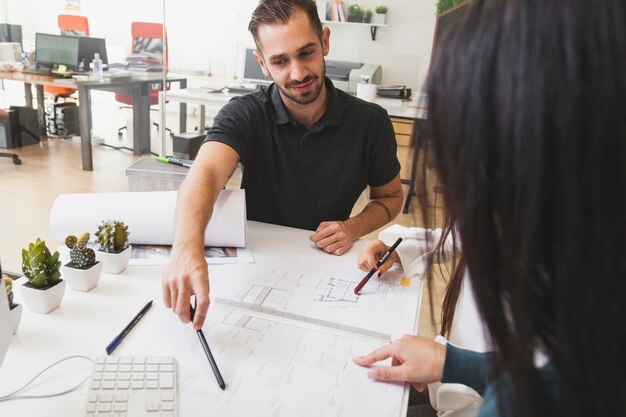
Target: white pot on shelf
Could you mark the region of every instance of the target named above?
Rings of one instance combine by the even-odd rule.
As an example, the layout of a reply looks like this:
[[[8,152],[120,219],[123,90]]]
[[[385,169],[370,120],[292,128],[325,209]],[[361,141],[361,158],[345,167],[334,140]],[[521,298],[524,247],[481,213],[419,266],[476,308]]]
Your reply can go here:
[[[125,250],[119,253],[110,253],[98,250],[96,252],[96,256],[97,260],[103,264],[103,272],[113,274],[119,274],[127,268],[130,258],[132,250],[132,245],[129,245]]]
[[[380,25],[384,25],[386,21],[386,14],[374,13],[371,23],[371,24]]]
[[[77,291],[88,292],[98,284],[103,268],[103,262],[97,262],[96,264],[85,270],[72,267],[67,264],[63,266],[63,278],[67,281],[70,288]]]
[[[31,311],[44,314],[48,313],[60,306],[65,290],[66,284],[64,280],[61,280],[60,282],[51,287],[44,289],[35,288],[29,285],[27,286],[28,282],[20,287],[24,304],[26,304]]]
[[[10,310],[10,314],[12,330],[12,334],[15,335],[19,326],[21,319],[23,309],[22,304],[18,304],[14,306],[14,308]]]

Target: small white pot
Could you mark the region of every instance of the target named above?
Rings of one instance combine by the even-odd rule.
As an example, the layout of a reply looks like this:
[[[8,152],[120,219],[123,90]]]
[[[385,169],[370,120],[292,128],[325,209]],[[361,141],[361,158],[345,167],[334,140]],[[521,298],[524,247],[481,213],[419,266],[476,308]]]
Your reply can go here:
[[[129,245],[125,250],[117,254],[104,252],[99,250],[96,251],[96,256],[97,260],[103,263],[103,272],[113,274],[119,274],[127,268],[130,258],[132,250],[132,245]]]
[[[70,288],[77,291],[88,292],[97,285],[101,275],[103,267],[103,262],[97,262],[96,264],[85,270],[74,268],[67,265],[63,265],[63,278],[67,281]]]
[[[29,287],[23,285],[21,286],[22,298],[31,311],[39,313],[46,314],[57,308],[61,303],[64,293],[66,285],[65,281],[63,280],[52,287],[45,289],[40,289]]]
[[[384,25],[386,20],[386,14],[375,13],[373,16],[371,23],[372,24],[380,25]]]
[[[12,331],[13,335],[15,335],[19,326],[21,319],[23,308],[21,304],[17,304],[14,308],[10,310],[11,323],[12,327]]]

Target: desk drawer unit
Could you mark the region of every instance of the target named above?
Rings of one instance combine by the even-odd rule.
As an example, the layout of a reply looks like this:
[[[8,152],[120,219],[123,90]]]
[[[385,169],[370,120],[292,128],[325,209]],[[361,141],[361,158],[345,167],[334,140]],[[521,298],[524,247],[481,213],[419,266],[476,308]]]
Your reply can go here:
[[[413,121],[411,120],[397,118],[391,117],[391,120],[395,134],[397,143],[400,146],[412,146],[411,139],[411,135],[413,127]]]

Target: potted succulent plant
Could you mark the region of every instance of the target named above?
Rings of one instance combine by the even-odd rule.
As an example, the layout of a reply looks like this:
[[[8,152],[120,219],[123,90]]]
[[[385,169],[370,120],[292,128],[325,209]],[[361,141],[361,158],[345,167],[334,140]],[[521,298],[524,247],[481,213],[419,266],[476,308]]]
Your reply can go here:
[[[95,251],[87,246],[90,237],[90,233],[84,232],[78,238],[72,234],[65,239],[65,244],[70,250],[70,262],[63,266],[63,275],[70,288],[79,291],[87,292],[97,285],[101,275],[103,262],[97,262]]]
[[[360,22],[362,21],[363,13],[363,9],[357,4],[351,4],[348,8],[348,22]]]
[[[21,286],[24,303],[34,312],[46,314],[55,309],[59,306],[63,297],[65,289],[65,281],[61,279],[59,254],[56,250],[52,255],[44,242],[38,238],[34,243],[30,243],[28,249],[22,249],[22,270],[28,281]]]
[[[386,15],[389,9],[385,6],[377,6],[375,9],[376,12],[373,18],[373,19],[372,23],[375,24],[384,25],[386,21]]]
[[[370,9],[366,10],[364,14],[363,21],[365,23],[370,23],[372,19],[373,13]]]
[[[99,248],[96,252],[97,259],[103,263],[103,269],[105,273],[118,274],[127,268],[133,246],[128,244],[128,235],[129,237],[128,227],[122,221],[114,220],[102,221],[102,224],[98,226],[98,230],[95,234],[99,244]]]
[[[2,276],[3,281],[4,280],[6,292],[8,300],[8,305],[10,310],[10,314],[12,327],[12,333],[16,334],[18,328],[20,323],[23,309],[21,304],[15,303],[13,297],[13,280],[7,276]]]

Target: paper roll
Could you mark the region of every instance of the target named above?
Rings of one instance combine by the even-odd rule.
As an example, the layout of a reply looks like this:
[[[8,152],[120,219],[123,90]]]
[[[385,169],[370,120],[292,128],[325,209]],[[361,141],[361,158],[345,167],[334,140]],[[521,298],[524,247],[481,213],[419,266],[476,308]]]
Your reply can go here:
[[[63,194],[58,196],[53,205],[50,216],[50,229],[53,238],[62,243],[67,235],[89,232],[93,238],[98,225],[104,220],[114,219],[123,221],[129,228],[129,244],[171,245],[174,237],[174,219],[177,191],[160,191],[155,192],[88,193],[80,194]],[[246,247],[246,214],[244,190],[223,190],[219,195],[213,210],[213,214],[204,234],[206,246],[225,247]]]
[[[377,85],[368,83],[361,82],[357,84],[357,91],[356,93],[357,97],[362,99],[366,101],[370,101],[371,102],[375,100],[377,92]]]

